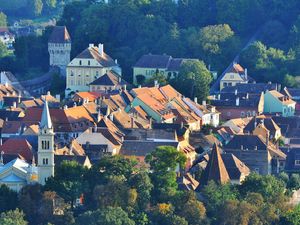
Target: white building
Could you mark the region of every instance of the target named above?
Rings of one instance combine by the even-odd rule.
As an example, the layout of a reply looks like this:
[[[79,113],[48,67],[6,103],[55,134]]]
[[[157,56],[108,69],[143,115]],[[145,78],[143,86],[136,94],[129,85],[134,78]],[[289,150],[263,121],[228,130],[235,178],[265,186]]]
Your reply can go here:
[[[38,177],[37,174],[37,168],[35,165],[31,165],[26,162],[25,161],[18,158],[17,158],[4,165],[0,165],[0,185],[4,184],[10,188],[11,189],[18,192],[24,186],[28,184],[37,182]]]
[[[40,184],[44,185],[47,178],[54,176],[54,153],[55,155],[54,146],[54,132],[47,101],[46,101],[44,105],[44,110],[43,108],[42,116],[39,129],[38,142],[38,180]]]
[[[102,76],[108,71],[113,70],[117,73],[121,75],[121,69],[118,65],[116,59],[115,61],[108,55],[104,51],[104,44],[99,44],[98,46],[94,46],[94,44],[89,44],[89,47],[87,48],[77,56],[69,63],[67,67],[66,82],[66,96],[73,93],[78,92],[84,92],[89,91],[89,84],[95,80]]]

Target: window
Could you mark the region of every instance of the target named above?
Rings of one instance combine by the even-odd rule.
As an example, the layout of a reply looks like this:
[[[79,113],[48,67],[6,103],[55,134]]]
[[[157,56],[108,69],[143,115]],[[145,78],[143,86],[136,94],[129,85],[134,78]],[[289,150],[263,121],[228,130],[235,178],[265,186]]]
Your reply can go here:
[[[99,71],[96,71],[96,75],[98,78],[99,74]]]
[[[90,60],[88,60],[88,65],[90,65]]]
[[[228,82],[228,86],[232,86],[232,85],[231,81],[229,84]]]
[[[255,168],[254,171],[259,174],[259,168]]]
[[[224,82],[223,85],[225,87],[229,86],[228,85],[227,82]]]
[[[244,117],[245,116],[245,112],[243,110],[241,113],[241,117]]]
[[[43,158],[43,165],[48,165],[48,158]]]
[[[300,164],[300,160],[295,160],[295,165],[299,166]]]
[[[80,59],[79,61],[79,65],[82,65],[82,61]]]

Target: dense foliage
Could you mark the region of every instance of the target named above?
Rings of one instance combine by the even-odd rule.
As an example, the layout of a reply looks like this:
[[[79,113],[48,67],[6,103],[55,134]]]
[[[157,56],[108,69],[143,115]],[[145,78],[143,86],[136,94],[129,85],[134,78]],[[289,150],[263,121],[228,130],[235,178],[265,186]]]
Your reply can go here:
[[[38,225],[42,224],[69,225],[85,224],[102,225],[201,225],[210,224],[214,225],[223,224],[233,225],[264,224],[299,224],[299,206],[293,207],[288,203],[291,191],[299,188],[299,175],[288,176],[282,172],[278,178],[270,175],[262,176],[255,173],[249,175],[241,185],[235,185],[227,184],[221,185],[211,181],[205,186],[200,185],[199,192],[189,191],[179,189],[176,180],[185,162],[185,156],[172,147],[163,146],[158,148],[146,157],[149,167],[137,166],[137,162],[133,159],[125,158],[121,156],[106,156],[90,169],[85,168],[75,162],[66,161],[55,168],[55,177],[48,179],[44,187],[37,184],[24,186],[18,195],[4,186],[0,187],[0,199],[6,200],[9,195],[12,199],[9,205],[0,204],[2,211],[0,222],[5,225],[20,224]],[[79,204],[75,199],[83,199],[83,204]]]

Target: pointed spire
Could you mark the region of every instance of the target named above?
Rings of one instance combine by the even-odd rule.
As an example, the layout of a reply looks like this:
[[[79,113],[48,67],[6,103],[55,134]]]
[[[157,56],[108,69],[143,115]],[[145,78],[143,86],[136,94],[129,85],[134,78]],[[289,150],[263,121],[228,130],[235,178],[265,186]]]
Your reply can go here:
[[[223,184],[229,182],[230,180],[227,170],[224,163],[217,145],[215,143],[212,149],[212,150],[212,151],[210,155],[209,161],[206,167],[204,172],[201,177],[201,182],[199,183],[206,184],[208,183],[208,181],[213,180],[218,183]]]
[[[43,110],[40,124],[40,128],[42,128],[46,127],[47,129],[51,129],[53,128],[51,119],[49,110],[48,103],[49,102],[45,101]]]

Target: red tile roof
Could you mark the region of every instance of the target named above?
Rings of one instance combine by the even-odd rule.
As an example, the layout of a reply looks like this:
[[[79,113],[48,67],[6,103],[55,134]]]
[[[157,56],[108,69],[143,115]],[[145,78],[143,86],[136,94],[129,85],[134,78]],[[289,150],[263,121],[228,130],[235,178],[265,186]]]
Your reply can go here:
[[[32,147],[26,139],[8,139],[8,140],[4,142],[4,144],[0,146],[0,152],[4,151],[4,154],[19,155],[20,155],[25,158],[25,160],[30,163],[33,157]]]

